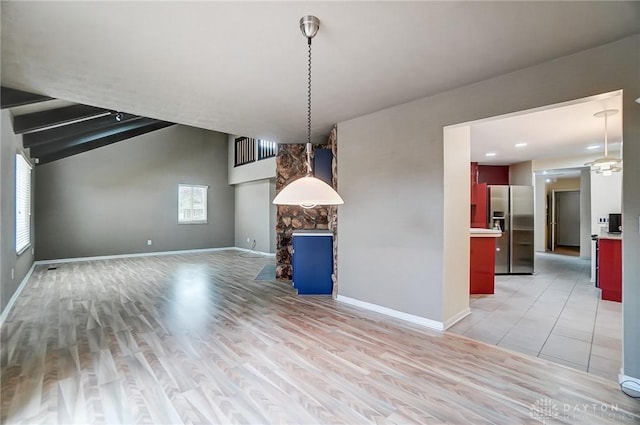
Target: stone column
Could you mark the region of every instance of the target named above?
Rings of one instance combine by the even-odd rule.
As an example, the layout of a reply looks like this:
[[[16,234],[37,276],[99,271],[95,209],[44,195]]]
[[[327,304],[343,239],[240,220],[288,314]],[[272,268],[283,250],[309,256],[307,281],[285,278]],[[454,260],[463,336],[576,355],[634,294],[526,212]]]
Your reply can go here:
[[[276,230],[276,278],[280,280],[291,280],[292,276],[291,260],[292,254],[292,233],[297,230],[328,229],[333,230],[334,242],[334,273],[332,277],[334,282],[334,297],[337,289],[336,271],[337,267],[337,207],[319,206],[307,209],[297,206],[277,205]],[[292,181],[306,174],[305,153],[305,144],[281,144],[278,148],[278,154],[276,158],[276,193]],[[337,182],[336,150],[337,130],[335,125],[330,134],[327,145],[317,145],[313,148],[331,148],[333,155],[332,168],[334,189]]]

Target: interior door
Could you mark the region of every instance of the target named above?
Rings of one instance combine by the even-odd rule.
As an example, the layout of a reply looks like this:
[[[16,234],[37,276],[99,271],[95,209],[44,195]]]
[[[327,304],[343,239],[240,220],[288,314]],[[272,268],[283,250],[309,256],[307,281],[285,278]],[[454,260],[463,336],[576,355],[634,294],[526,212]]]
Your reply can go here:
[[[555,191],[556,233],[556,246],[569,246],[576,247],[580,246],[580,191],[575,190],[571,191]]]

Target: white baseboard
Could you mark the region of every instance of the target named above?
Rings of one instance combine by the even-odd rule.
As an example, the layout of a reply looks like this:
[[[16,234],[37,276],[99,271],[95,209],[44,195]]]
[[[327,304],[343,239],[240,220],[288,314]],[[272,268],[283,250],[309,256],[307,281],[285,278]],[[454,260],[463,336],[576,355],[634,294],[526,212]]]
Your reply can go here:
[[[467,316],[471,313],[470,308],[466,308],[444,322],[444,328],[445,330],[452,326]]]
[[[423,326],[438,331],[443,331],[445,328],[443,323],[422,317],[406,313],[363,301],[340,295],[337,295],[336,300],[340,302],[383,314],[392,317]]]
[[[185,250],[165,251],[138,253],[101,256],[83,257],[58,259],[42,260],[35,261],[35,264],[57,264],[77,262],[118,259],[140,257],[157,256],[176,255],[211,252],[230,250],[236,250],[255,253],[266,256],[275,256],[275,254],[259,252],[237,247],[221,247],[217,248],[209,248]]]
[[[34,262],[16,290],[5,307],[0,316],[0,328],[2,327],[9,313],[17,299],[20,294],[23,290],[31,276],[35,268],[36,263]]]
[[[621,369],[620,373],[618,376],[618,381],[621,387],[625,390],[635,392],[634,396],[640,395],[640,379],[629,376],[624,374]]]
[[[259,251],[243,248],[237,247],[233,247],[228,249],[233,249],[237,250],[251,253],[268,257],[274,257],[275,259],[275,253],[270,253]]]

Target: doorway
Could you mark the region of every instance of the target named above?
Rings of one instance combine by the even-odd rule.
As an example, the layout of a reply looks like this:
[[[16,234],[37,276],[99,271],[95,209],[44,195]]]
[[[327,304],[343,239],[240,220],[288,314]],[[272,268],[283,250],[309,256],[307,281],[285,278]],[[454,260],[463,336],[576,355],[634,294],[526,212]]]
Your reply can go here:
[[[553,190],[552,213],[553,218],[552,227],[552,251],[557,254],[579,256],[580,250],[580,190]]]
[[[616,379],[621,355],[617,351],[606,361],[613,366],[603,373],[598,354],[592,356],[593,342],[601,337],[592,333],[600,327],[594,325],[609,308],[617,309],[611,317],[604,319],[613,324],[617,333],[621,328],[621,305],[601,300],[598,290],[590,280],[591,257],[559,255],[544,251],[561,251],[564,247],[585,246],[585,233],[593,233],[594,219],[599,216],[603,193],[618,193],[609,186],[594,187],[585,164],[602,154],[589,141],[598,139],[601,129],[596,128],[591,119],[596,112],[608,108],[621,109],[622,92],[614,92],[532,110],[444,127],[444,233],[449,236],[445,239],[443,252],[444,266],[444,328],[483,341]],[[467,175],[469,167],[465,160],[485,165],[509,165],[509,185],[534,185],[535,197],[535,224],[536,273],[529,276],[497,276],[494,294],[469,295],[469,273],[461,265],[461,252],[470,253],[468,234],[462,231],[469,223],[469,190],[461,192],[460,187],[471,184]],[[558,139],[570,129],[584,129],[590,125],[593,137]],[[568,355],[565,346],[570,343],[582,346]],[[557,223],[553,239],[548,223]],[[533,151],[535,147],[550,149],[545,153]],[[570,150],[568,146],[577,140],[582,142]],[[573,341],[577,335],[584,337],[578,344]],[[622,121],[616,123],[621,138]],[[552,212],[552,203],[559,204]],[[565,196],[560,192],[575,192]],[[546,134],[536,133],[543,128]],[[586,246],[591,247],[590,238]]]

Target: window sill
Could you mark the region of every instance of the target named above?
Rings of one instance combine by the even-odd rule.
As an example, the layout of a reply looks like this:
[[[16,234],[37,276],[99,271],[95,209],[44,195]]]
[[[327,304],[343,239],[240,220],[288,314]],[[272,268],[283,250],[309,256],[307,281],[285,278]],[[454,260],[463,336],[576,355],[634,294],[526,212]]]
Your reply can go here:
[[[31,244],[29,244],[23,248],[19,251],[16,252],[16,256],[18,257],[20,256],[28,250],[31,246]]]
[[[208,221],[190,221],[188,222],[178,222],[179,225],[183,225],[200,224],[208,224]]]

